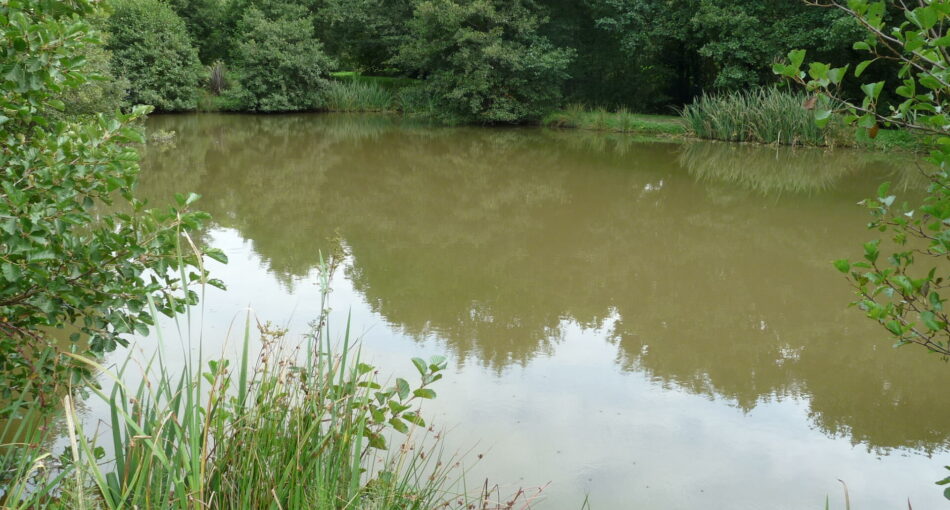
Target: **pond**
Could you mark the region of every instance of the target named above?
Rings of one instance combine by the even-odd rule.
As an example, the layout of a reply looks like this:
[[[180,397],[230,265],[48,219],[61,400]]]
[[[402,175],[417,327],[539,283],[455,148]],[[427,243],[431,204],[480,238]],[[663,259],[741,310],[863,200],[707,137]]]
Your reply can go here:
[[[451,367],[423,412],[444,429],[448,449],[473,450],[468,483],[479,486],[486,477],[509,491],[548,484],[540,509],[577,510],[588,497],[592,508],[822,508],[828,494],[834,507],[845,507],[840,480],[846,481],[854,508],[926,508],[945,504],[935,482],[950,462],[950,407],[943,405],[950,366],[914,348],[894,350],[886,333],[848,305],[853,292],[829,261],[859,255],[869,217],[856,203],[889,179],[902,195],[917,193],[922,179],[911,162],[869,153],[644,140],[629,136],[522,128],[435,128],[386,116],[330,115],[204,115],[153,116],[148,122],[149,132],[174,131],[173,141],[145,149],[139,193],[155,205],[169,202],[176,191],[202,194],[198,205],[216,220],[202,235],[230,256],[230,264],[211,268],[229,287],[228,292],[209,290],[204,299],[202,351],[234,353],[236,340],[227,332],[247,309],[301,337],[320,306],[316,267],[322,254],[343,247],[347,262],[334,278],[333,321],[341,332],[348,314],[366,357],[388,374],[412,374],[411,356],[445,354]]]

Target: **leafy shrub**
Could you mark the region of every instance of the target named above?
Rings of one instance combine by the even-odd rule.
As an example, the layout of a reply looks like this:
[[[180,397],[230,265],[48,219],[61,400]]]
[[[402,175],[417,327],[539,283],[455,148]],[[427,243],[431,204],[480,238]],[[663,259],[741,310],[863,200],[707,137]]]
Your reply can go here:
[[[188,36],[183,22],[167,4],[158,0],[116,0],[113,13],[107,26],[110,34],[107,47],[112,53],[113,72],[129,80],[128,101],[133,104],[149,104],[162,111],[192,110],[196,107],[197,89],[201,80],[202,70],[197,52]]]
[[[73,343],[65,349],[87,349],[95,356],[125,344],[122,334],[146,331],[153,322],[146,305],[151,298],[161,312],[172,314],[198,298],[194,293],[172,298],[171,287],[180,283],[178,277],[203,279],[198,255],[178,254],[180,233],[197,228],[206,215],[186,212],[193,198],[181,198],[178,210],[148,211],[132,195],[139,169],[133,144],[143,142],[142,134],[131,126],[148,111],[148,107],[135,107],[130,114],[112,118],[100,115],[95,120],[49,121],[45,112],[66,107],[53,93],[85,87],[88,81],[83,68],[83,45],[95,43],[93,31],[80,17],[95,15],[97,3],[83,1],[52,3],[45,0],[0,3],[0,19],[13,20],[0,33],[0,57],[6,73],[0,84],[0,270],[4,284],[0,287],[0,402],[46,399],[68,375],[55,330],[65,328]],[[105,208],[116,199],[125,203],[125,214]],[[16,412],[18,406],[0,405],[0,417]]]
[[[324,54],[322,44],[315,38],[312,18],[302,6],[288,5],[281,15],[272,18],[254,6],[246,11],[239,26],[240,35],[233,54],[238,84],[225,94],[244,110],[266,112],[306,110],[319,108],[322,104],[326,89],[329,85],[328,74],[334,62]]]
[[[52,94],[55,98],[63,102],[64,107],[63,111],[53,110],[49,112],[50,117],[55,119],[72,118],[79,116],[90,116],[100,113],[114,113],[123,107],[128,106],[125,100],[130,85],[127,79],[115,75],[112,71],[111,59],[113,55],[100,44],[87,44],[78,49],[85,61],[81,69],[83,73],[88,74],[89,80],[81,87],[69,87]]]
[[[529,0],[504,1],[466,0],[423,0],[417,6],[409,27],[410,35],[400,50],[397,61],[426,75],[426,83],[437,99],[440,115],[447,120],[488,123],[515,123],[539,119],[559,101],[561,83],[566,77],[565,70],[572,56],[571,50],[554,47],[539,31],[546,20],[537,13],[537,6]]]

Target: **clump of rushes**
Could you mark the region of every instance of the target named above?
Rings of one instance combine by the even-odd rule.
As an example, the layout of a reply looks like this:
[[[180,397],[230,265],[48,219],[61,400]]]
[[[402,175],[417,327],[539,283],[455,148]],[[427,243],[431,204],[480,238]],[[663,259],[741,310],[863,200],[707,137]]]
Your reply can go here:
[[[421,403],[437,396],[431,386],[441,378],[447,362],[444,358],[411,359],[419,378],[415,385],[402,377],[383,387],[374,367],[363,362],[347,331],[337,349],[327,336],[327,294],[324,290],[323,309],[303,347],[287,349],[286,332],[267,325],[256,326],[263,345],[257,361],[249,360],[252,331],[250,313],[245,323],[241,358],[235,371],[227,359],[187,364],[180,375],[171,374],[161,349],[145,367],[137,386],[125,383],[128,361],[114,373],[90,359],[73,357],[109,378],[111,389],[91,388],[110,405],[108,448],[115,454],[105,463],[106,451],[77,420],[70,397],[63,400],[70,445],[58,462],[42,450],[36,427],[21,426],[13,433],[5,432],[11,443],[0,447],[0,508],[157,509],[357,509],[398,510],[527,508],[536,495],[521,491],[500,505],[486,485],[481,495],[470,496],[458,488],[464,485],[464,468],[458,455],[445,455],[439,436],[420,414]],[[323,277],[326,290],[330,277]]]
[[[394,92],[376,83],[353,80],[331,81],[324,91],[324,107],[330,111],[343,112],[375,112],[392,111],[394,103]]]
[[[740,142],[775,143],[785,145],[825,146],[838,144],[847,137],[842,137],[842,127],[834,121],[822,129],[816,125],[813,112],[807,109],[808,99],[804,94],[785,91],[771,87],[716,95],[704,94],[681,110],[681,117],[695,137]]]

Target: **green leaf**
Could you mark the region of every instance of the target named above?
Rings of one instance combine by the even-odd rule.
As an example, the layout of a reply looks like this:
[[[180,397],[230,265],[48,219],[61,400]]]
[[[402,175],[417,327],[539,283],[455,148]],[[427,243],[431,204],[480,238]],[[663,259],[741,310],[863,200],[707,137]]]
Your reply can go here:
[[[141,144],[145,144],[145,139],[141,132],[137,129],[127,127],[119,130],[120,135],[130,141]]]
[[[426,427],[425,421],[415,413],[405,413],[401,416],[404,420],[418,426],[422,427]]]
[[[393,426],[394,429],[404,434],[408,433],[408,427],[405,422],[396,417],[392,417],[389,421],[389,424]]]
[[[865,94],[867,96],[873,100],[876,101],[880,94],[883,89],[884,84],[883,80],[879,82],[869,83],[861,85],[861,89]]]
[[[797,70],[801,65],[804,61],[806,54],[806,50],[802,49],[796,49],[798,50],[793,50],[788,53],[788,57],[790,61],[793,68]]]
[[[903,330],[900,324],[896,320],[892,320],[885,323],[885,327],[892,333],[899,336],[903,335]]]
[[[879,198],[883,198],[888,195],[887,194],[889,190],[890,184],[890,182],[886,181],[879,185],[879,186],[877,190],[877,195]]]
[[[425,361],[420,358],[415,357],[411,360],[414,365],[419,373],[424,376],[427,372],[427,367]]]
[[[21,269],[17,266],[13,264],[8,263],[4,263],[0,265],[0,269],[4,278],[8,283],[13,283],[19,280],[22,274]]]
[[[413,394],[416,397],[427,399],[432,399],[436,398],[436,392],[428,388],[421,388],[414,391]]]
[[[430,358],[430,365],[429,367],[432,372],[440,370],[444,368],[446,363],[446,357],[441,355],[435,355]]]
[[[396,384],[397,392],[400,399],[404,400],[408,398],[410,391],[410,385],[406,380],[401,378],[396,378]]]
[[[865,259],[872,263],[876,262],[879,255],[879,251],[878,247],[880,242],[879,240],[875,240],[864,244]]]
[[[874,60],[866,60],[861,62],[856,66],[854,74],[855,77],[860,77],[864,71]]]
[[[921,319],[927,328],[932,331],[938,331],[942,329],[942,323],[937,320],[935,314],[930,311],[925,311],[921,313]]]
[[[205,248],[204,255],[211,259],[224,264],[228,263],[228,258],[226,254],[222,250],[215,248]]]
[[[848,273],[851,267],[849,261],[845,259],[841,259],[834,261],[834,265],[840,272],[844,273]]]

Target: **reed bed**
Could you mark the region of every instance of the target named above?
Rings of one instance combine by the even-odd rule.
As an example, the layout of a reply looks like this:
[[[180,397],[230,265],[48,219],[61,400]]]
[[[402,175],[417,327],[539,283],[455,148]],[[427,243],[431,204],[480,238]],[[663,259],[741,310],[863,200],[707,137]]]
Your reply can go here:
[[[700,138],[739,142],[774,143],[784,145],[823,146],[841,144],[841,127],[834,121],[824,128],[820,128],[816,125],[813,112],[805,108],[806,96],[801,93],[793,93],[772,87],[717,95],[704,94],[681,110],[681,116],[693,135]]]

